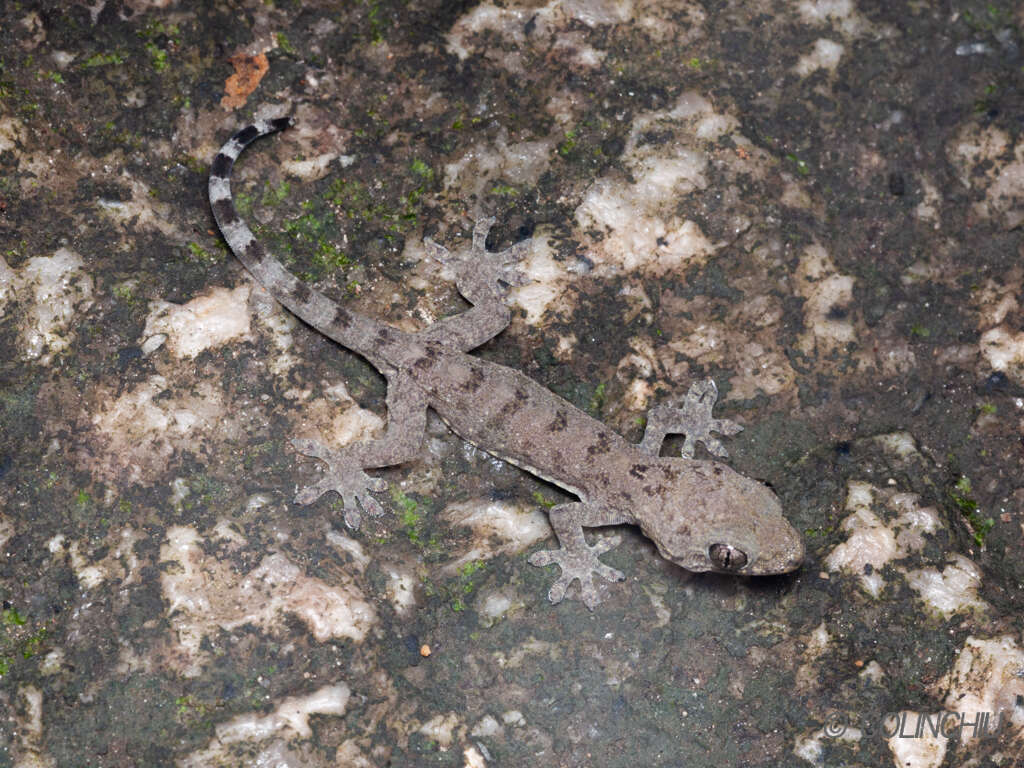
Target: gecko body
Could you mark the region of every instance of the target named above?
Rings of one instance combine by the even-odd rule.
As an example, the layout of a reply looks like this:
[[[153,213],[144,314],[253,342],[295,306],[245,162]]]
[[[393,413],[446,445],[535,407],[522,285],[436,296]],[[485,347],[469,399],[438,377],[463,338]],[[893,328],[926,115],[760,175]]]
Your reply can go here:
[[[278,301],[315,329],[369,360],[388,380],[388,420],[384,436],[336,450],[305,438],[291,441],[298,451],[327,464],[320,481],[299,491],[295,501],[306,504],[333,490],[344,499],[346,524],[358,528],[362,514],[383,513],[373,494],[387,485],[363,470],[398,464],[416,457],[420,449],[430,407],[463,439],[572,493],[579,500],[556,505],[547,512],[561,548],[532,554],[533,565],[559,564],[561,571],[548,596],[558,603],[578,579],[582,601],[591,609],[601,600],[594,576],[617,582],[625,576],[597,558],[618,543],[616,536],[588,545],[582,528],[622,524],[638,525],[663,557],[691,571],[715,571],[747,575],[781,574],[798,568],[804,556],[803,541],[783,516],[779,500],[769,488],[719,462],[692,458],[695,443],[702,441],[713,455],[727,455],[713,433],[733,434],[740,425],[710,416],[718,392],[711,380],[694,384],[681,407],[660,406],[651,410],[642,443],[634,444],[518,371],[467,354],[502,331],[512,318],[504,297],[508,286],[524,282],[516,267],[528,240],[496,254],[484,246],[491,219],[477,222],[470,249],[456,254],[426,239],[429,255],[454,269],[458,289],[472,306],[466,311],[442,320],[417,333],[407,333],[347,309],[302,282],[262,248],[235,209],[228,180],[235,159],[253,140],[288,126],[288,118],[259,122],[238,132],[223,147],[212,164],[208,193],[216,221],[233,252]],[[686,434],[682,457],[660,457],[663,438],[668,434]]]

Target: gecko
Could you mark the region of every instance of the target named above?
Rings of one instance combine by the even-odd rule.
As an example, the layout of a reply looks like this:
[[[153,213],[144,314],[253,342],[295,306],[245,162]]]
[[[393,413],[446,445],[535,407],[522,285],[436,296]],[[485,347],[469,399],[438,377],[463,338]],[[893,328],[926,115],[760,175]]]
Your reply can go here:
[[[561,569],[547,596],[558,604],[577,581],[579,598],[590,611],[604,598],[595,577],[615,583],[626,576],[598,559],[620,542],[616,534],[589,544],[582,529],[625,524],[637,525],[664,558],[691,572],[711,571],[748,576],[778,574],[798,569],[804,557],[804,542],[783,515],[780,500],[770,488],[719,461],[694,458],[697,443],[718,459],[728,454],[714,433],[734,434],[742,428],[733,421],[711,417],[718,391],[713,380],[695,382],[681,406],[660,405],[650,410],[641,443],[633,443],[519,371],[468,354],[503,331],[512,322],[507,290],[526,281],[518,266],[531,240],[525,239],[500,252],[489,251],[485,243],[494,219],[476,221],[469,248],[451,251],[428,238],[423,241],[428,254],[454,271],[457,289],[471,307],[412,334],[342,306],[291,273],[259,243],[234,206],[229,178],[235,160],[254,140],[290,126],[290,117],[252,123],[228,140],[212,162],[208,194],[215,220],[226,242],[247,270],[286,308],[317,331],[369,361],[387,379],[387,423],[381,437],[334,449],[311,439],[292,439],[296,451],[326,465],[318,481],[297,491],[296,503],[309,504],[332,490],[343,499],[345,523],[355,530],[364,514],[375,516],[385,511],[372,494],[386,489],[387,482],[364,471],[407,462],[418,455],[424,438],[428,408],[436,412],[458,436],[486,452],[556,485],[577,499],[552,506],[546,513],[559,543],[558,549],[534,552],[528,561],[535,566],[558,565]],[[680,456],[660,456],[667,434],[686,435]]]

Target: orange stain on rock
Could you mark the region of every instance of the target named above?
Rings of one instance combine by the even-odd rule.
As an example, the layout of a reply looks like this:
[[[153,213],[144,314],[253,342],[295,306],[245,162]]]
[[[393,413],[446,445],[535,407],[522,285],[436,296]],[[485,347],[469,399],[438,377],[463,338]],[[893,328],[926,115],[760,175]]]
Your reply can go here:
[[[227,109],[233,109],[244,106],[248,95],[252,93],[268,70],[269,66],[266,55],[261,53],[254,56],[240,54],[230,57],[229,61],[235,69],[234,74],[228,77],[225,83],[225,94],[221,101],[221,106]]]

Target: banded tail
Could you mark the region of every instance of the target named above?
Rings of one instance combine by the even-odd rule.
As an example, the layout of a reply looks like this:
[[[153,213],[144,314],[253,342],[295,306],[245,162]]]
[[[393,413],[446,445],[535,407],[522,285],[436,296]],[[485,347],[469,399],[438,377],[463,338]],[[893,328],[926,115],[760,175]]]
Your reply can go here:
[[[370,318],[347,310],[292,274],[272,255],[267,254],[236,210],[230,190],[230,175],[234,162],[246,147],[260,137],[274,133],[292,125],[291,118],[285,117],[259,121],[239,131],[225,143],[213,161],[208,186],[210,203],[218,226],[230,248],[252,275],[282,304],[301,319],[337,342],[373,361],[379,356],[375,341],[383,331],[398,332]]]

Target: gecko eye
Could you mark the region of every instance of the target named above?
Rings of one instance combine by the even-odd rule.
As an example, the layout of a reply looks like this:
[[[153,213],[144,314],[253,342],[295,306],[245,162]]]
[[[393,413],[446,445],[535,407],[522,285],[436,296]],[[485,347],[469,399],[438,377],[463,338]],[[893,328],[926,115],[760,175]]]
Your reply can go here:
[[[710,546],[708,552],[708,556],[712,564],[717,568],[724,570],[738,570],[747,564],[748,559],[746,554],[742,551],[728,544],[721,543],[717,543]]]

